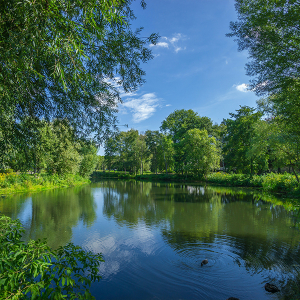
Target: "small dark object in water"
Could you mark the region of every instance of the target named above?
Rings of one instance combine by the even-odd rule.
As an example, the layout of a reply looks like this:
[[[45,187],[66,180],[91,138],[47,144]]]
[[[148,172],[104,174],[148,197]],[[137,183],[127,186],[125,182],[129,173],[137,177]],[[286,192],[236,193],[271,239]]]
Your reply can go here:
[[[205,265],[209,262],[207,261],[209,260],[205,259],[201,262],[201,266]]]
[[[234,297],[230,297],[226,300],[239,300],[239,298]]]
[[[266,283],[265,286],[265,290],[272,293],[278,292],[280,291],[275,285],[268,283]]]

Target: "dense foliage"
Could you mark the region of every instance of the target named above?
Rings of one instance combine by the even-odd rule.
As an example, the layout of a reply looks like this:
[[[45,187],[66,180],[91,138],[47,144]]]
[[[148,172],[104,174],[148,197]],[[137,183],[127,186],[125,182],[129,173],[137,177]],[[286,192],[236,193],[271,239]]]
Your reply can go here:
[[[16,171],[26,172],[30,171],[36,174],[37,173],[45,172],[49,174],[56,174],[60,175],[69,174],[79,174],[84,177],[89,176],[95,168],[98,161],[97,152],[97,148],[94,142],[78,136],[75,131],[66,120],[55,120],[52,122],[40,121],[36,119],[27,118],[18,125],[23,135],[22,139],[8,152],[2,153],[0,165],[4,169],[10,168]],[[36,122],[33,127],[29,124]]]
[[[0,298],[13,300],[20,299],[96,299],[90,294],[89,287],[93,281],[99,281],[101,277],[98,274],[100,262],[103,261],[102,255],[84,251],[79,247],[69,244],[56,250],[50,249],[47,245],[46,241],[35,241],[31,240],[25,244],[21,239],[24,231],[19,220],[12,221],[9,217],[4,216],[0,216]]]
[[[199,116],[191,110],[182,110],[173,112],[162,122],[161,131],[153,131],[147,130],[144,135],[135,130],[120,133],[106,142],[104,162],[101,157],[101,165],[110,169],[128,171],[132,174],[138,173],[142,175],[143,171],[147,171],[191,175],[201,178],[205,177],[210,181],[211,176],[206,176],[214,171],[220,170],[237,174],[244,174],[246,181],[242,180],[246,185],[263,187],[267,190],[277,190],[259,182],[258,186],[252,179],[256,174],[260,175],[272,172],[282,173],[286,172],[294,174],[295,182],[299,182],[298,173],[300,166],[300,140],[286,128],[279,117],[266,118],[260,110],[246,106],[242,106],[234,113],[230,113],[230,118],[226,119],[219,125],[213,125],[209,118]],[[228,179],[220,180],[227,185]],[[240,177],[234,177],[239,183]],[[278,180],[274,178],[276,187]],[[294,189],[294,184],[290,189]],[[285,187],[290,186],[285,183]]]
[[[260,0],[235,0],[238,20],[230,23],[231,32],[227,36],[236,37],[240,51],[247,50],[249,54],[249,61],[246,66],[247,74],[252,77],[250,88],[259,95],[267,96],[259,101],[259,107],[263,113],[269,115],[269,122],[261,122],[255,125],[254,139],[247,157],[256,160],[260,160],[260,170],[266,169],[263,165],[267,160],[273,167],[277,166],[279,171],[282,166],[289,166],[299,182],[296,170],[299,170],[299,151],[300,129],[299,123],[300,115],[300,41],[300,6],[298,0],[272,0],[268,1]]]
[[[146,37],[140,37],[142,28],[132,29],[130,23],[135,17],[130,7],[132,0],[98,0],[73,1],[65,0],[34,0],[24,1],[12,0],[0,2],[0,156],[8,161],[17,144],[28,144],[28,135],[24,133],[24,122],[32,139],[33,132],[39,131],[41,121],[53,122],[55,119],[66,120],[79,136],[91,136],[98,142],[108,135],[117,122],[115,115],[120,98],[120,88],[127,92],[134,90],[144,82],[144,72],[140,65],[152,58],[148,43],[156,43],[157,34]],[[73,155],[72,159],[76,161],[77,157]],[[145,1],[140,2],[145,8]]]
[[[300,36],[300,18],[299,20],[300,11],[299,0],[272,0],[268,1],[262,0],[236,0],[235,4],[238,15],[238,21],[230,23],[230,27],[232,31],[228,36],[236,37],[240,51],[244,50],[248,50],[250,60],[246,66],[248,75],[253,76],[252,84],[251,86],[258,94],[287,92],[290,89],[297,89],[299,96],[300,64],[300,44],[299,40]]]

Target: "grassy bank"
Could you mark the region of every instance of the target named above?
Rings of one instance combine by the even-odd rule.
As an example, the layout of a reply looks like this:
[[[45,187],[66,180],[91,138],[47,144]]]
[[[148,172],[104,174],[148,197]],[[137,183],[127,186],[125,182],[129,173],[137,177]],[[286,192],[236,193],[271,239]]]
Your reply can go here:
[[[263,175],[254,175],[253,177],[243,174],[231,174],[219,172],[209,174],[206,178],[202,178],[189,175],[171,174],[159,174],[149,173],[142,175],[134,175],[126,174],[123,172],[98,172],[93,173],[93,178],[107,178],[130,179],[156,181],[190,182],[194,181],[197,182],[202,181],[213,184],[224,186],[250,187],[259,188],[267,192],[274,192],[288,194],[295,196],[300,197],[300,187],[294,175],[286,173],[282,174],[271,173]]]
[[[207,176],[207,182],[227,186],[232,186],[255,187],[262,188],[264,191],[285,193],[298,194],[300,197],[300,193],[299,185],[294,175],[286,173],[282,174],[270,173],[262,175],[255,175],[251,178],[249,175],[239,174],[231,174],[219,172],[215,173],[212,173]]]
[[[40,174],[36,176],[28,174],[15,174],[17,173],[4,174],[0,173],[0,195],[13,194],[11,193],[28,192],[39,191],[49,189],[67,187],[75,186],[85,184],[91,181],[78,175],[54,175]]]

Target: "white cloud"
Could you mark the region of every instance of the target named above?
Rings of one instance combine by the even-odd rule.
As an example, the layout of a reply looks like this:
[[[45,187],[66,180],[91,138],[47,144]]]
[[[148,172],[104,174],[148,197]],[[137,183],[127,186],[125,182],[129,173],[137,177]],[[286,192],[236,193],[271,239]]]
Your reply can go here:
[[[175,50],[176,53],[180,51],[181,50],[185,50],[186,48],[187,47],[181,48],[183,47],[176,47]]]
[[[234,86],[238,91],[243,92],[248,92],[248,85],[244,83],[239,85],[234,85]]]
[[[167,104],[166,107],[173,106],[171,104]]]
[[[139,98],[133,99],[131,99],[123,103],[122,106],[127,108],[130,109],[133,114],[133,122],[138,123],[151,117],[156,110],[156,107],[159,106],[159,100],[156,96],[155,93],[148,93],[143,95]]]
[[[169,46],[169,44],[165,42],[160,42],[156,43],[154,46],[154,44],[150,44],[150,47],[161,47],[168,48]]]
[[[158,42],[155,46],[154,44],[150,44],[150,47],[156,47],[169,48],[169,47],[175,51],[177,53],[182,50],[185,50],[186,48],[187,47],[182,47],[178,45],[178,43],[186,39],[186,37],[180,33],[176,33],[178,34],[174,34],[173,37],[163,37],[161,38],[165,41],[163,42]]]

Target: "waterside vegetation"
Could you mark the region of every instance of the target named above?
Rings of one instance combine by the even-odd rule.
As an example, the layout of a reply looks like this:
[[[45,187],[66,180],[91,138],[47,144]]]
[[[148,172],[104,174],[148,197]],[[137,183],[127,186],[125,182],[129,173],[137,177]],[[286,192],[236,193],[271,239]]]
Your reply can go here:
[[[294,175],[287,173],[282,174],[272,173],[261,175],[255,175],[251,177],[249,175],[219,172],[214,172],[209,174],[205,177],[199,177],[192,175],[184,175],[172,173],[167,174],[165,173],[161,173],[157,174],[149,172],[147,173],[134,175],[129,173],[125,174],[124,171],[115,171],[111,172],[95,171],[92,175],[93,179],[113,178],[120,179],[130,179],[148,181],[185,182],[199,182],[222,186],[235,187],[249,187],[256,188],[265,192],[280,193],[295,197],[300,197],[300,191],[298,183]]]
[[[102,255],[84,251],[81,247],[75,246],[71,243],[56,250],[51,249],[45,241],[36,240],[38,241],[31,240],[27,243],[21,240],[24,232],[25,232],[19,220],[13,220],[6,216],[0,215],[0,242],[1,246],[0,253],[0,299],[9,299],[13,300],[22,299],[95,299],[90,293],[89,288],[93,281],[99,281],[101,277],[98,273],[99,263],[103,261]]]
[[[12,173],[8,174],[0,173],[0,195],[5,195],[17,193],[30,192],[36,192],[48,189],[70,187],[90,183],[90,180],[77,174],[53,175],[43,173],[38,176],[32,174],[20,173],[22,174]]]

